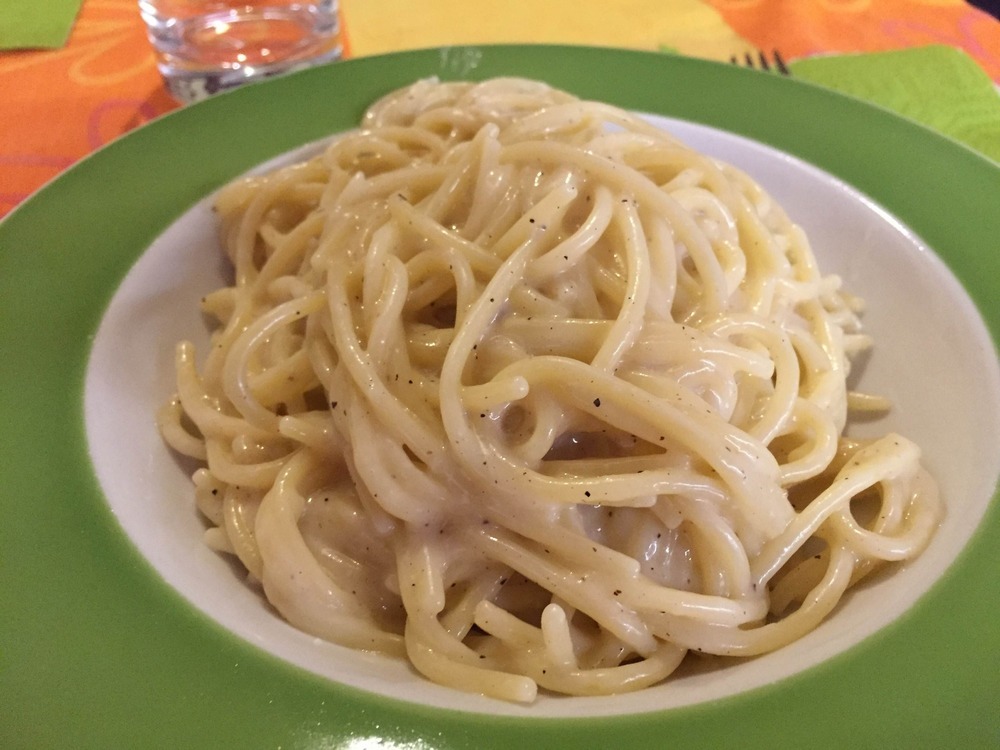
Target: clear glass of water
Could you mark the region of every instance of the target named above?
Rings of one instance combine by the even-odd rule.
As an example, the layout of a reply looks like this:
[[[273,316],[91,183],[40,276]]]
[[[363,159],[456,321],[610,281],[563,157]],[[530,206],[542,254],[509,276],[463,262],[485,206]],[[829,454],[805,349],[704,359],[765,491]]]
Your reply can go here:
[[[139,0],[139,8],[163,78],[171,94],[183,102],[194,101],[249,81],[337,59],[342,53],[337,0]]]

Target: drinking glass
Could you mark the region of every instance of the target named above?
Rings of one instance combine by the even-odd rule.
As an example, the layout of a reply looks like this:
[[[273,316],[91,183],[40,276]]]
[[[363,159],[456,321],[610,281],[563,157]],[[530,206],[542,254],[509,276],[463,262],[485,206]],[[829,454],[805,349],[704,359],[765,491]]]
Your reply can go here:
[[[154,0],[139,0],[139,8],[162,75],[169,91],[182,102],[190,102],[249,81],[337,59],[342,53],[337,0]]]

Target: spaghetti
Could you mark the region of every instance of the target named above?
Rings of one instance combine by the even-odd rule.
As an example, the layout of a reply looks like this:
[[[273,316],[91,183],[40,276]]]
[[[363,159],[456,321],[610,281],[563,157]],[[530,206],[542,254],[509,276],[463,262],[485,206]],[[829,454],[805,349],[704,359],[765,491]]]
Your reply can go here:
[[[357,130],[338,136],[315,158],[222,189],[215,203],[235,280],[204,298],[203,309],[219,322],[202,365],[188,341],[176,349],[177,395],[158,415],[162,435],[174,449],[203,463],[193,476],[197,505],[210,524],[207,543],[238,558],[275,608],[295,627],[338,644],[406,657],[420,673],[439,683],[508,700],[531,702],[539,689],[584,696],[636,690],[665,680],[690,652],[747,657],[777,649],[815,628],[858,580],[886,563],[914,557],[926,546],[942,514],[935,484],[920,466],[918,447],[897,434],[862,443],[843,436],[849,404],[872,405],[846,388],[852,356],[871,345],[859,321],[860,303],[818,269],[805,235],[749,176],[698,153],[632,114],[518,78],[479,83],[418,82],[373,104]]]

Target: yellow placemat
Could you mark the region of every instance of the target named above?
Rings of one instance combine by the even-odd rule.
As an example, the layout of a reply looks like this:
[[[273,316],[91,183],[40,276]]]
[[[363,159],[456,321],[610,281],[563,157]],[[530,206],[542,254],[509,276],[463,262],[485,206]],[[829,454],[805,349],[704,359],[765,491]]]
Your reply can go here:
[[[464,0],[431,0],[423,2],[408,0],[341,0],[353,57],[415,48],[467,44],[506,43],[551,43],[582,44],[654,50],[668,48],[683,54],[726,60],[730,54],[751,49],[747,42],[729,26],[717,10],[701,0],[577,0],[573,2],[545,2],[541,0],[509,0],[489,4]]]

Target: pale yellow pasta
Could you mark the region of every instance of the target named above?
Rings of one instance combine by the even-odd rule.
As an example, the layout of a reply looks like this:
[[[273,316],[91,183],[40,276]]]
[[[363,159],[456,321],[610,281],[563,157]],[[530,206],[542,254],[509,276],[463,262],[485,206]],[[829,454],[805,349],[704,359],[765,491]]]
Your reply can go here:
[[[912,558],[926,546],[942,514],[935,484],[921,467],[918,447],[895,433],[863,444],[844,438],[849,402],[879,408],[883,403],[846,392],[851,354],[868,346],[858,318],[859,303],[819,270],[804,234],[748,175],[692,150],[634,115],[524,80],[498,79],[480,83],[419,82],[373,104],[360,125],[305,162],[232,183],[215,203],[235,283],[204,298],[204,311],[219,321],[200,365],[189,342],[177,348],[177,396],[159,414],[163,437],[174,449],[203,463],[194,476],[196,502],[210,525],[206,543],[238,558],[276,610],[298,628],[342,645],[400,656],[435,682],[512,701],[533,701],[539,689],[571,695],[613,694],[659,683],[678,668],[689,651],[746,657],[778,649],[815,628],[858,580],[884,563]]]

